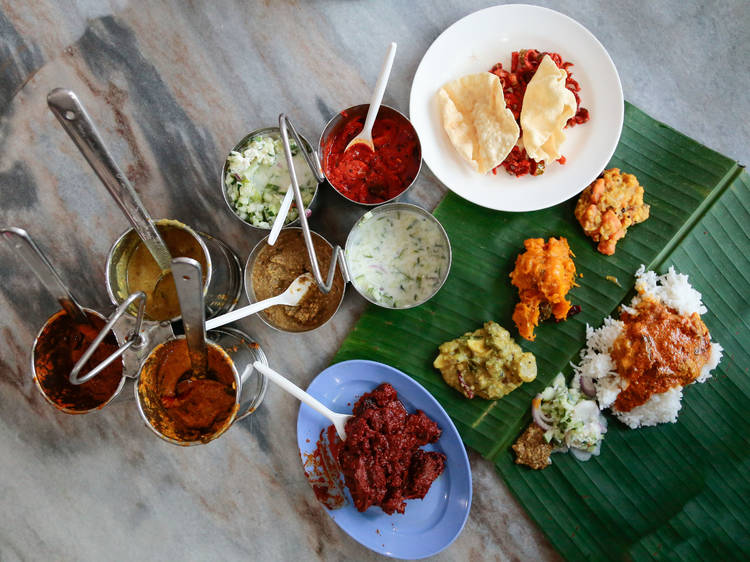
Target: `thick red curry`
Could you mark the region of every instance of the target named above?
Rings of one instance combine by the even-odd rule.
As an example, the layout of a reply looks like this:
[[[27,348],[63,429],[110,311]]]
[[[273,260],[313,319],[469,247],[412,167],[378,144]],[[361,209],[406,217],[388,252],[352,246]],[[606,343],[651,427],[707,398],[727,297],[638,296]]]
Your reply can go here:
[[[347,121],[334,132],[323,147],[323,168],[330,183],[344,196],[356,202],[368,204],[375,204],[387,201],[397,196],[410,186],[418,173],[421,161],[421,149],[415,130],[409,121],[397,112],[386,107],[381,107],[373,127],[373,135],[374,152],[364,145],[355,145],[349,151],[345,150],[350,141],[356,137],[363,127],[366,115],[350,116],[345,113],[341,114]]]

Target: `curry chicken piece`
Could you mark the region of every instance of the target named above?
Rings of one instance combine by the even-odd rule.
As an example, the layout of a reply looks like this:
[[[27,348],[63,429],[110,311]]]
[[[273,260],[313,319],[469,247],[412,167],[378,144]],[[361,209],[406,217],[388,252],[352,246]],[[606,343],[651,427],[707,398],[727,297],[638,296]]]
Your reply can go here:
[[[644,189],[634,175],[620,172],[618,168],[608,169],[583,191],[575,209],[575,215],[587,235],[598,243],[597,250],[604,255],[614,255],[616,243],[624,237],[629,226],[645,221],[649,217],[650,206],[643,202]]]
[[[635,307],[622,312],[620,319],[623,323],[623,331],[613,343],[610,353],[617,371],[629,383],[618,395],[614,405],[615,410],[625,413],[645,403],[655,394],[665,392],[671,388],[689,385],[699,377],[711,354],[710,334],[699,314],[681,315],[674,310],[650,298],[644,298]]]
[[[516,306],[512,317],[521,336],[530,341],[535,340],[534,329],[538,323],[552,315],[559,321],[566,319],[572,305],[565,297],[575,283],[575,266],[571,256],[573,256],[567,241],[563,236],[559,239],[552,237],[546,242],[540,238],[533,238],[523,241],[526,251],[517,257],[514,270],[510,274],[512,284],[518,288],[520,301]]]

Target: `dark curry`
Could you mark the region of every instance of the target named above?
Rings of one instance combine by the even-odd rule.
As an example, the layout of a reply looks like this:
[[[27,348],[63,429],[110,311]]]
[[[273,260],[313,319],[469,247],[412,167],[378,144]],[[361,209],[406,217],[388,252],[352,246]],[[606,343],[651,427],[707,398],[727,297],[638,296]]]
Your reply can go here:
[[[121,361],[114,361],[92,379],[80,385],[73,385],[69,380],[69,376],[77,361],[81,358],[107,321],[89,312],[87,316],[90,323],[77,323],[62,309],[52,316],[46,323],[39,336],[33,352],[33,357],[36,380],[47,398],[58,407],[70,413],[83,413],[105,405],[116,393],[120,386],[123,374],[123,366]],[[118,349],[118,342],[111,331],[96,350],[91,358],[82,369],[81,374],[85,374]]]

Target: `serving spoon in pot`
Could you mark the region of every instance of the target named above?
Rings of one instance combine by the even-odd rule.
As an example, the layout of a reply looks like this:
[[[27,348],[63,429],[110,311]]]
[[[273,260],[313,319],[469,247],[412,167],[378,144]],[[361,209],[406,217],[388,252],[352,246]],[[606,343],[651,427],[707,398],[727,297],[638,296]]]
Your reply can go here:
[[[181,257],[172,260],[171,266],[181,310],[181,314],[192,371],[192,378],[199,379],[204,378],[208,371],[208,351],[206,341],[205,316],[202,275],[200,263],[190,258]]]
[[[206,329],[210,330],[241,319],[261,311],[275,305],[281,305],[294,306],[298,305],[311,288],[315,285],[315,281],[310,273],[303,273],[295,279],[283,293],[267,299],[251,304],[214,318],[206,322]]]
[[[354,416],[347,414],[343,414],[334,412],[328,408],[311,395],[294,384],[285,377],[274,370],[258,361],[254,361],[253,367],[264,375],[274,383],[331,421],[335,428],[339,437],[342,441],[346,441],[346,435],[345,426],[347,421]]]
[[[63,283],[62,279],[46,257],[24,229],[13,227],[0,229],[0,236],[11,246],[18,256],[25,261],[45,287],[72,319],[79,324],[89,324],[90,320],[67,286]]]
[[[345,152],[349,150],[354,146],[360,144],[365,145],[373,151],[375,150],[372,137],[372,131],[383,97],[392,67],[396,51],[397,44],[393,41],[390,45],[382,66],[369,106],[363,129],[349,143],[345,148]]]
[[[117,164],[101,138],[90,117],[74,92],[63,88],[56,88],[47,95],[48,106],[95,172],[124,213],[160,268],[162,273],[154,288],[154,292],[170,270],[171,255],[151,217],[132,185]]]

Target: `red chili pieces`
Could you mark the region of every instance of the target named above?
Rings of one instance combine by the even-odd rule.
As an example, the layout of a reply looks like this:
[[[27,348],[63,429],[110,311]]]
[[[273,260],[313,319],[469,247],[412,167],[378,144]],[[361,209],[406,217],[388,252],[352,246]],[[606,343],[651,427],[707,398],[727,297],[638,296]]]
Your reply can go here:
[[[446,458],[443,453],[421,450],[421,446],[437,441],[441,434],[440,427],[419,409],[415,414],[408,414],[398,398],[396,390],[389,384],[383,383],[371,392],[363,395],[356,403],[353,410],[354,416],[346,424],[347,438],[338,453],[338,461],[357,510],[363,512],[372,506],[379,506],[386,514],[403,513],[406,506],[405,499],[422,499],[427,493],[433,481],[444,471]]]
[[[336,190],[349,199],[359,203],[374,204],[385,202],[399,195],[414,181],[419,170],[421,159],[421,150],[418,138],[412,124],[397,112],[385,107],[381,107],[373,127],[373,136],[374,152],[364,145],[355,145],[349,151],[345,150],[350,141],[355,138],[364,126],[365,114],[350,118],[346,113],[342,113],[346,120],[331,136],[324,146],[323,165],[327,178]]]
[[[520,116],[523,99],[527,85],[534,75],[544,56],[549,55],[558,67],[567,71],[566,88],[574,94],[578,108],[576,114],[568,120],[566,127],[570,127],[587,122],[590,118],[588,109],[580,107],[580,85],[573,77],[570,68],[574,64],[562,60],[561,56],[557,53],[540,52],[535,49],[526,49],[512,52],[511,71],[503,69],[502,64],[498,63],[491,68],[490,72],[498,76],[501,81],[507,107],[512,111],[516,121],[520,123]],[[509,173],[518,177],[529,174],[540,175],[544,172],[544,162],[537,162],[529,157],[524,149],[516,146],[502,163],[493,170],[495,174],[501,166]],[[566,159],[562,156],[557,162],[564,164]]]

